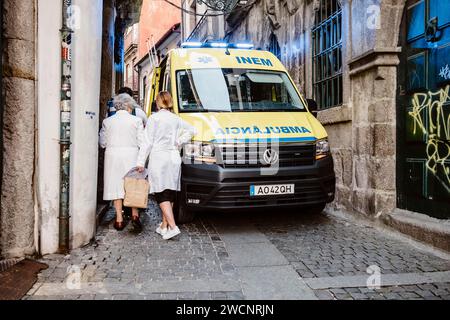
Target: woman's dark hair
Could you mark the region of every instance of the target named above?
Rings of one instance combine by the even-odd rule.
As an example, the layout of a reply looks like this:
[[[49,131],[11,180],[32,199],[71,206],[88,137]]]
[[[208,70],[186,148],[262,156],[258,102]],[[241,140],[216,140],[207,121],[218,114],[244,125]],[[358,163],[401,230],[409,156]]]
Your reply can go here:
[[[119,89],[118,93],[119,95],[122,94],[127,94],[131,97],[133,97],[134,93],[132,89],[128,87],[124,87],[120,89]]]

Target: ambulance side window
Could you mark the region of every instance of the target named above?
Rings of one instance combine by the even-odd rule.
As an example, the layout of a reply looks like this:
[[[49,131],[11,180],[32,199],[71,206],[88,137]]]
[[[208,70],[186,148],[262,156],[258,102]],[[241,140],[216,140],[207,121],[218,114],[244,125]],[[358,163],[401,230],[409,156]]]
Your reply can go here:
[[[164,72],[164,83],[163,87],[165,91],[171,92],[171,79],[170,75],[171,71],[170,64],[170,59],[168,59],[166,65]]]
[[[159,88],[158,89],[157,94],[163,91],[164,91],[165,85],[165,80],[166,68],[167,70],[166,65],[162,66],[161,67],[161,76],[159,84]]]
[[[165,76],[164,77],[164,90],[170,92],[171,92],[171,80],[169,72],[166,72]]]

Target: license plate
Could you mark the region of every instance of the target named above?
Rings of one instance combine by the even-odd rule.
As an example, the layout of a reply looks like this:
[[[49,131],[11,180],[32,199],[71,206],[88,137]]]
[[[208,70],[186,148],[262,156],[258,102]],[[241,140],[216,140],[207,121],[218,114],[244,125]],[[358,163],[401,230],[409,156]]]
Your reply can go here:
[[[288,184],[286,185],[252,185],[250,188],[250,195],[253,196],[267,196],[278,195],[295,194],[295,184]]]

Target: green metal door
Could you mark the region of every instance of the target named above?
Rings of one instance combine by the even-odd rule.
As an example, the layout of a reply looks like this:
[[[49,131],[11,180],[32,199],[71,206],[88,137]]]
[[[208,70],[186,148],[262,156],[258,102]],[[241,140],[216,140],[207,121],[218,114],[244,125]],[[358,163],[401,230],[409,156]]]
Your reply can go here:
[[[399,69],[399,84],[397,110],[398,130],[398,154],[397,169],[398,207],[426,214],[439,218],[450,218],[450,0],[407,0],[400,38],[400,44],[402,48],[401,61]]]

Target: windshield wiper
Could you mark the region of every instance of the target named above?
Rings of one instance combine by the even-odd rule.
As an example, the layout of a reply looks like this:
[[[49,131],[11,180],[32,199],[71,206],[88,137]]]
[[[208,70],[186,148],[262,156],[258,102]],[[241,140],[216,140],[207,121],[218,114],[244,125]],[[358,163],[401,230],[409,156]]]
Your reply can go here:
[[[261,110],[253,109],[243,109],[245,110],[238,109],[234,109],[233,112],[261,112]]]
[[[245,110],[235,109],[237,110],[233,110],[233,112],[304,112],[307,110],[303,109],[249,109]]]
[[[292,108],[294,109],[271,109],[261,110],[261,112],[281,112],[279,111],[288,112],[299,112],[306,111],[305,109],[301,109],[295,108],[296,109]]]
[[[184,110],[181,112],[190,113],[228,113],[232,112],[231,110],[227,111],[228,110],[212,109],[199,109],[195,110]]]

